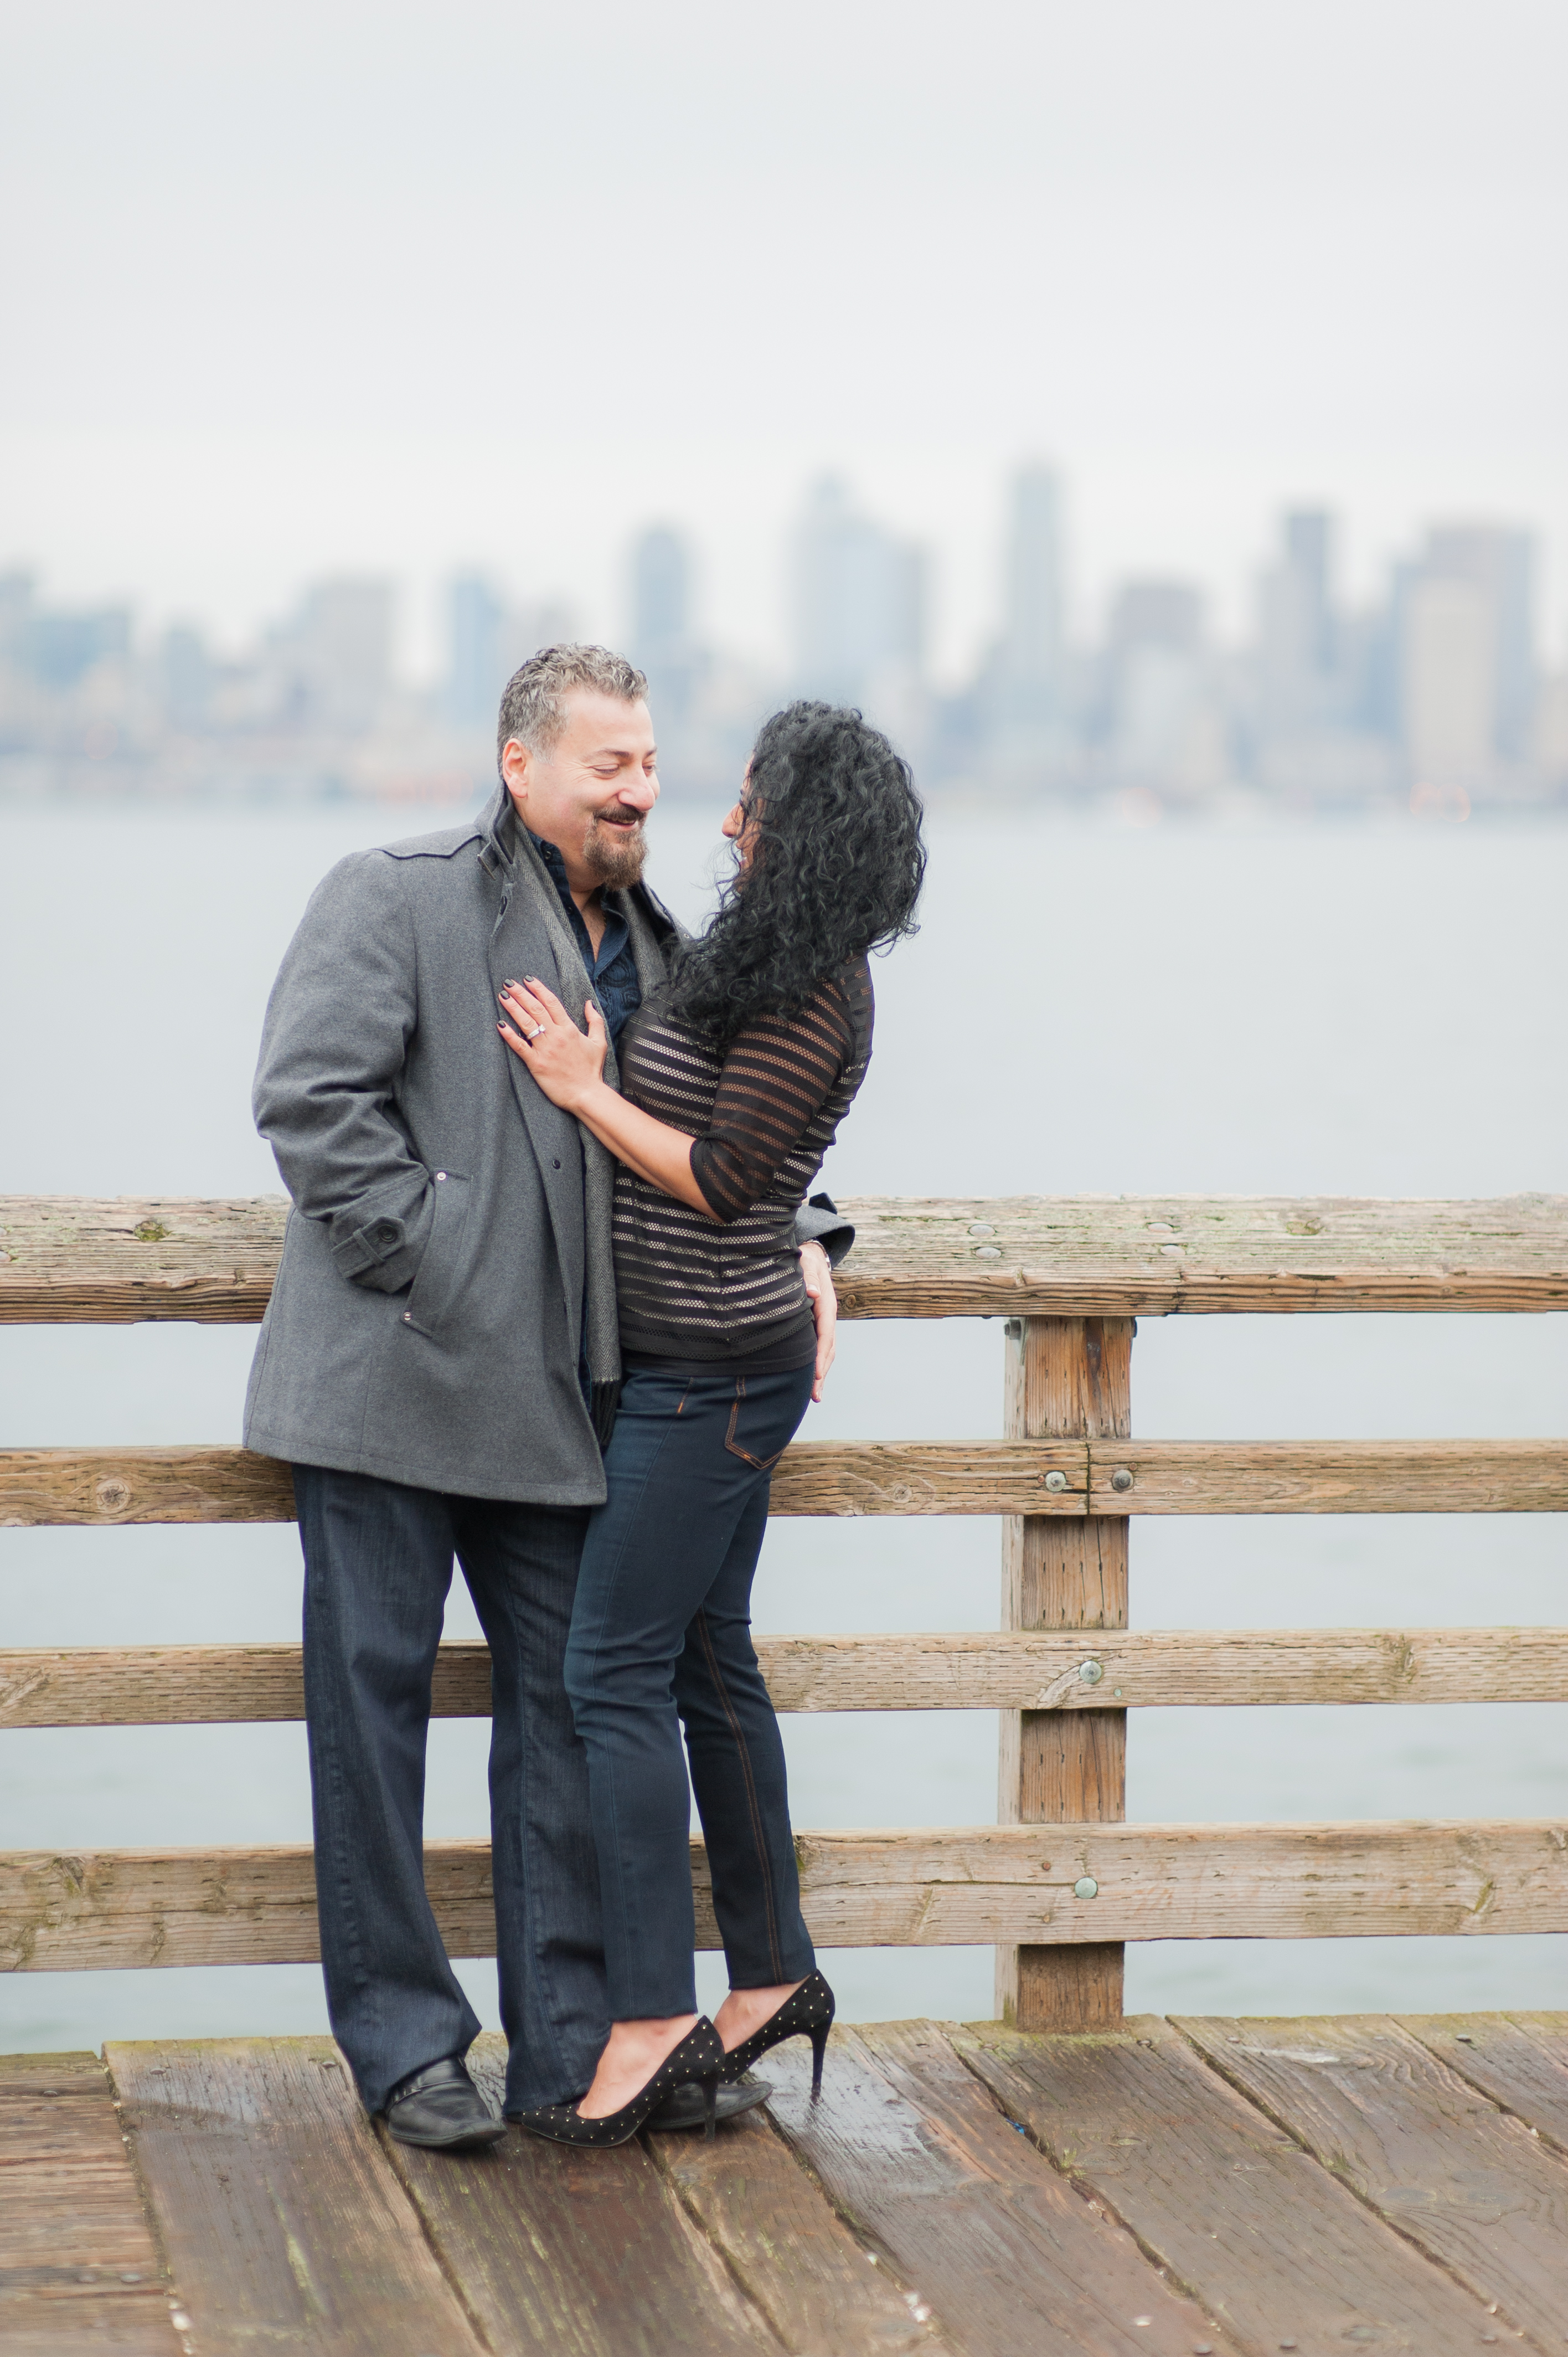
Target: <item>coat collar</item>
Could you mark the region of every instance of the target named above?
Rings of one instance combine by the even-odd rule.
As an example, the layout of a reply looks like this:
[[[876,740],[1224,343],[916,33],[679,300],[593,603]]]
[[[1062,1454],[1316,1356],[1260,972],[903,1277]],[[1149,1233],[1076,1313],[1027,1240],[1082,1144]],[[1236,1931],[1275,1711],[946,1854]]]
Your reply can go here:
[[[502,782],[486,806],[480,822],[481,838],[478,857],[489,875],[503,875],[509,884],[517,882],[520,871],[532,871],[553,896],[554,887],[544,862],[535,850],[526,830],[519,824],[510,792]],[[621,907],[636,932],[633,907],[643,917],[661,952],[684,931],[647,884],[639,883],[625,891],[607,894],[607,900]]]

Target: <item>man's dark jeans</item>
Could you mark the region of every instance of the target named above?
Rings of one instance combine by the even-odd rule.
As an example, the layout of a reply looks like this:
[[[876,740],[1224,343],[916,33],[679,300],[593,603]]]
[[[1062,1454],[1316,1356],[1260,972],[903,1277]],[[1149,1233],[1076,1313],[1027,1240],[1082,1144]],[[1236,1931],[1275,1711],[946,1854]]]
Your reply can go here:
[[[591,1516],[566,1657],[566,1685],[587,1752],[604,1916],[610,2010],[616,2020],[668,2017],[695,2010],[693,1911],[688,1855],[692,1789],[697,1797],[732,1987],[768,1986],[805,1978],[814,1960],[801,1913],[781,1738],[749,1636],[750,1589],[766,1528],[771,1466],[797,1429],[811,1396],[812,1368],[765,1372],[628,1370],[606,1462],[608,1498]]]
[[[374,1477],[296,1465],[295,1484],[306,1563],[305,1670],[322,1954],[330,2022],[371,2111],[402,2078],[436,2059],[464,2052],[480,2027],[450,1966],[426,1897],[423,1869],[424,1761],[432,1674],[455,1555],[461,1564],[490,1649],[494,1710],[489,1763],[497,1945],[502,2022],[509,2040],[508,2110],[571,2099],[586,2087],[608,2032],[598,1889],[585,1758],[564,1693],[563,1666],[587,1510],[481,1501],[398,1485]]]

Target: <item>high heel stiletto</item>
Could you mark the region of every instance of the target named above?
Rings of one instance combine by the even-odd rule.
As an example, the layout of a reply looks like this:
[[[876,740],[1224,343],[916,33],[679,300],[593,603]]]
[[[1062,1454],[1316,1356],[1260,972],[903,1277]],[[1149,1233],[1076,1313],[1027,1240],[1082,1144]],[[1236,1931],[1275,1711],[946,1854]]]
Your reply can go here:
[[[533,2135],[554,2142],[589,2147],[613,2147],[631,2140],[675,2084],[694,2080],[702,2086],[704,2109],[704,2136],[711,2139],[714,2136],[717,2087],[726,2055],[711,2021],[704,2016],[673,2050],[642,2089],[618,2112],[600,2117],[584,2117],[574,2104],[544,2106],[515,2115],[521,2126]]]
[[[743,2044],[725,2055],[720,2076],[726,2084],[739,2078],[765,2053],[792,2036],[806,2035],[811,2039],[813,2057],[811,2101],[819,2099],[827,2042],[836,2009],[833,1993],[820,1972],[813,1971],[784,2004]]]

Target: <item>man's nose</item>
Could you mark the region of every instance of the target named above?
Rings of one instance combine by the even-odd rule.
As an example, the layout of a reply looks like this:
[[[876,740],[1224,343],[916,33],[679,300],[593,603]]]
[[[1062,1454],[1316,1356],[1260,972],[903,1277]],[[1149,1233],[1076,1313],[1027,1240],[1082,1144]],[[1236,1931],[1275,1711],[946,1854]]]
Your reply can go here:
[[[642,775],[621,785],[618,798],[625,807],[644,814],[650,811],[659,797],[660,788],[657,778]]]

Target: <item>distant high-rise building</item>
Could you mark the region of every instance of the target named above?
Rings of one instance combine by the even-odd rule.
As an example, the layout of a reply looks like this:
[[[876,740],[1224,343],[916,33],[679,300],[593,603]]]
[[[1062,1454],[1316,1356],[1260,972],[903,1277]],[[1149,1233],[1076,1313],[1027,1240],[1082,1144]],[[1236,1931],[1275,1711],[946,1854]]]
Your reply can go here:
[[[907,727],[923,669],[924,568],[920,551],[897,540],[852,508],[844,484],[830,477],[814,487],[797,533],[794,550],[793,628],[795,680],[800,692],[832,702],[856,704],[896,727]]]
[[[1257,728],[1263,740],[1299,739],[1321,729],[1329,721],[1336,699],[1338,645],[1333,587],[1334,528],[1332,517],[1322,509],[1288,511],[1283,518],[1279,553],[1259,580],[1255,649]]]
[[[1118,769],[1131,777],[1187,787],[1215,781],[1223,766],[1219,721],[1208,675],[1206,603],[1201,588],[1182,580],[1151,577],[1124,583],[1112,604],[1105,652],[1106,705],[1104,716],[1110,748]]]
[[[669,745],[671,730],[680,727],[690,716],[701,665],[693,637],[693,559],[688,542],[670,526],[655,526],[641,533],[632,551],[632,657],[649,679],[650,705],[656,726]]]
[[[199,729],[208,719],[212,695],[213,668],[205,641],[194,628],[177,624],[166,631],[159,652],[159,671],[164,709],[172,726],[183,730]]]
[[[1004,618],[998,669],[1011,698],[1020,708],[1018,716],[1047,717],[1058,709],[1062,699],[1066,646],[1064,561],[1060,491],[1055,473],[1041,465],[1019,469],[1012,483],[1010,528],[1005,558]]]
[[[491,730],[495,727],[501,694],[515,670],[541,647],[571,639],[572,618],[558,605],[510,604],[487,576],[473,571],[456,576],[448,585],[446,604],[448,656],[445,699],[447,718],[458,728]]]
[[[131,645],[131,617],[129,608],[110,608],[79,611],[51,610],[34,604],[29,594],[18,600],[12,630],[12,661],[43,687],[58,692],[69,690],[103,661],[126,656]],[[26,582],[26,576],[12,576],[13,580]]]
[[[317,583],[307,593],[295,619],[277,638],[277,650],[292,684],[290,702],[294,716],[304,724],[353,735],[371,727],[382,709],[391,685],[392,595],[390,584],[378,580],[338,578]]]
[[[1422,652],[1434,630],[1451,638],[1461,630],[1457,616],[1465,611],[1466,671],[1474,677],[1487,673],[1485,730],[1489,756],[1515,761],[1528,751],[1538,687],[1534,595],[1535,551],[1531,534],[1498,524],[1445,525],[1432,530],[1409,579],[1402,676],[1405,695],[1405,737],[1413,761],[1418,710],[1444,691],[1429,678]],[[1436,625],[1431,616],[1446,614],[1447,622]]]
[[[1413,784],[1471,791],[1486,783],[1497,756],[1496,710],[1498,698],[1496,634],[1487,598],[1476,582],[1438,573],[1419,573],[1405,590],[1401,637],[1401,702],[1404,753]]]
[[[446,702],[450,718],[458,727],[489,727],[494,724],[500,694],[509,675],[503,641],[505,608],[488,580],[476,573],[456,576],[447,590],[448,662]]]
[[[640,668],[650,662],[658,664],[683,653],[690,645],[693,563],[687,543],[676,531],[664,525],[648,529],[636,543],[633,554],[633,651]]]

